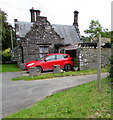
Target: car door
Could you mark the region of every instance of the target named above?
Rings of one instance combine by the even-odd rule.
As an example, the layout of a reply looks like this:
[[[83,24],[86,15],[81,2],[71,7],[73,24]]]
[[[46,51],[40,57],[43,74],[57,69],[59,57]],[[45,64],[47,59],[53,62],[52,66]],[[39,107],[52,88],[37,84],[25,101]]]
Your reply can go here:
[[[55,65],[60,65],[61,68],[63,68],[67,60],[68,56],[64,55],[56,55],[56,58]]]
[[[50,55],[52,56],[47,56],[43,62],[42,60],[42,64],[41,62],[43,69],[44,70],[52,70],[53,69],[53,65],[54,65],[56,60],[55,55]]]

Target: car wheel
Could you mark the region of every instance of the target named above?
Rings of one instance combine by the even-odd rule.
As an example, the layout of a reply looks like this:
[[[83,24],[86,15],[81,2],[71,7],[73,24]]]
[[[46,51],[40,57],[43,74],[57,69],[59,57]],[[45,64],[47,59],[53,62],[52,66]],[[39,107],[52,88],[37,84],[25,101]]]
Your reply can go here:
[[[37,72],[42,72],[43,71],[42,68],[43,67],[37,66]]]
[[[65,72],[66,71],[68,71],[72,70],[72,66],[70,64],[66,64],[64,67]]]

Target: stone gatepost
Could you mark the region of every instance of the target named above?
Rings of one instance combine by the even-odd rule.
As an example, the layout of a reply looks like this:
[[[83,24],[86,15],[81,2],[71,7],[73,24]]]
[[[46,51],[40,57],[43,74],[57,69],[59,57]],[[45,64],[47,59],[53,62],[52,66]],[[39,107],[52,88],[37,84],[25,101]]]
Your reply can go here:
[[[41,74],[40,70],[37,70],[37,67],[30,67],[29,74],[31,76],[37,76]]]
[[[53,68],[54,66],[53,73],[61,73],[61,70],[60,65],[54,65]]]

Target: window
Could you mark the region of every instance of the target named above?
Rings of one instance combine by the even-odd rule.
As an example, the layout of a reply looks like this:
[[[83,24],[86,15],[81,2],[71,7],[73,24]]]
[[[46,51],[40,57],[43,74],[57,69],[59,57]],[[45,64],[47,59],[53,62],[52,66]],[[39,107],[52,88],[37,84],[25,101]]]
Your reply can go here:
[[[64,58],[68,58],[68,56],[66,55],[64,55]]]
[[[55,57],[55,55],[51,55],[53,56],[49,56],[45,59],[48,61],[56,60]]]
[[[43,62],[45,62],[45,60],[40,61]]]
[[[68,58],[68,56],[66,55],[57,55],[57,60]]]
[[[62,55],[57,55],[57,60],[62,59],[64,59],[64,56]]]
[[[39,49],[40,53],[40,57],[43,57],[48,54],[48,46],[41,46]]]

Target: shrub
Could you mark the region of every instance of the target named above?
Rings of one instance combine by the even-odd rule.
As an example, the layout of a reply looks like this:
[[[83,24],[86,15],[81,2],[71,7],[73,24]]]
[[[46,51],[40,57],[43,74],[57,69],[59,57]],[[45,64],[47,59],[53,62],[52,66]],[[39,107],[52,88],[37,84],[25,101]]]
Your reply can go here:
[[[112,55],[110,62],[111,63],[110,66],[110,77],[113,78],[113,57]]]
[[[9,48],[7,49],[5,49],[2,53],[2,58],[3,62],[6,61],[10,61],[11,59],[12,54],[11,53],[11,49]]]
[[[113,43],[111,49],[111,55],[112,53],[110,61],[110,71],[109,74],[110,72],[110,77],[113,78]]]
[[[75,67],[79,67],[79,63],[77,58],[74,58],[74,65]]]

